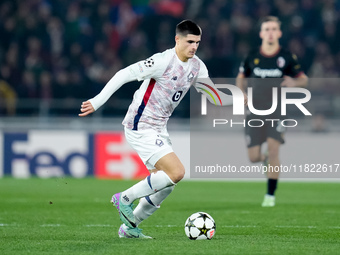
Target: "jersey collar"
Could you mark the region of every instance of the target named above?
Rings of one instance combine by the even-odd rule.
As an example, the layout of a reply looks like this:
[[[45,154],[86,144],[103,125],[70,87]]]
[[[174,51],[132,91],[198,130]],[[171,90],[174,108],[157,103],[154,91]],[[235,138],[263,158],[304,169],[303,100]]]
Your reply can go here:
[[[262,47],[260,47],[260,54],[265,57],[270,58],[275,56],[280,52],[281,48],[281,46],[279,46],[278,50],[272,54],[269,55],[264,53],[262,50]]]

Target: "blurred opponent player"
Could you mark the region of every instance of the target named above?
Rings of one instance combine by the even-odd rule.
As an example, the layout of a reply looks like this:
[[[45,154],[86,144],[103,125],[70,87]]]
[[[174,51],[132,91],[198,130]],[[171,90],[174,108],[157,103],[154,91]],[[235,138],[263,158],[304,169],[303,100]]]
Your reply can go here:
[[[123,223],[120,227],[118,233],[120,237],[135,238],[150,238],[142,233],[138,225],[157,210],[162,202],[172,191],[177,183],[184,177],[185,169],[178,157],[173,151],[167,128],[167,122],[172,113],[192,85],[201,92],[215,95],[221,105],[228,105],[232,103],[232,98],[216,89],[211,81],[207,84],[200,83],[199,87],[195,85],[197,78],[208,78],[208,72],[204,63],[195,55],[201,39],[201,27],[189,20],[184,20],[176,26],[175,47],[154,55],[144,61],[137,62],[117,72],[96,97],[82,103],[80,116],[85,116],[92,113],[105,103],[115,91],[124,84],[136,80],[145,80],[134,95],[133,100],[123,121],[126,139],[135,150],[151,173],[148,177],[126,190],[113,195],[111,202],[117,207],[121,219]],[[132,203],[140,198],[139,203],[136,208],[132,210]],[[206,94],[208,99],[213,102],[210,96]]]
[[[250,52],[243,63],[241,64],[239,73],[236,80],[236,84],[245,94],[246,86],[252,87],[253,93],[253,105],[256,110],[266,110],[271,108],[272,102],[272,87],[306,87],[308,79],[302,70],[295,55],[282,48],[279,43],[279,39],[282,35],[280,27],[281,22],[275,16],[267,16],[262,21],[259,35],[262,40],[260,48]],[[246,124],[251,119],[261,119],[265,124],[261,127],[252,127],[246,126],[246,134],[248,150],[248,155],[251,162],[263,162],[270,167],[280,166],[279,155],[279,146],[284,143],[284,134],[285,128],[282,126],[280,121],[274,122],[274,126],[270,120],[269,122],[264,119],[282,119],[281,114],[281,110],[280,89],[278,89],[278,106],[276,111],[269,116],[259,116],[247,111]],[[280,172],[267,171],[267,191],[262,204],[263,207],[270,207],[275,206],[275,193]],[[268,151],[264,154],[261,153],[261,145],[265,142],[267,142]],[[275,79],[263,79],[265,78],[277,78]]]

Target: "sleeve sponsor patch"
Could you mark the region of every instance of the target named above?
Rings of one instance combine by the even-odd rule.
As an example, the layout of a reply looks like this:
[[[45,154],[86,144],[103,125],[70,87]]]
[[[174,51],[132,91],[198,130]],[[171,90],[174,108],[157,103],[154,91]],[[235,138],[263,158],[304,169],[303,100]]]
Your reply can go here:
[[[138,66],[140,73],[144,73],[142,72],[144,71],[142,65],[139,63],[138,62]]]

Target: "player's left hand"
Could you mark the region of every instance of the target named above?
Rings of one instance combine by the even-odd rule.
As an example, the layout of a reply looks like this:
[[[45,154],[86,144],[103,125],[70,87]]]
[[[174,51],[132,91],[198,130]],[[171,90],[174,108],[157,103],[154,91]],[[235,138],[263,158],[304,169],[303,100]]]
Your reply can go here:
[[[282,87],[295,87],[296,85],[295,81],[292,77],[288,76],[283,76],[284,80],[281,84]]]

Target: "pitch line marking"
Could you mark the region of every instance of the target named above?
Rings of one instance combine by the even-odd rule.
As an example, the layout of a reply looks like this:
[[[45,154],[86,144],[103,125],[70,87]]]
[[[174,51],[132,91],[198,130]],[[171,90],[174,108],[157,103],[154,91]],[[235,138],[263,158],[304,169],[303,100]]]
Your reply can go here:
[[[278,226],[280,225],[274,227],[281,228],[317,228],[317,226],[288,226],[290,225],[286,226]]]
[[[274,227],[279,228],[291,228],[300,229],[298,228],[305,229],[340,229],[340,226],[304,226],[284,225],[277,225]],[[262,227],[264,226],[248,225],[222,225],[217,227],[226,228],[257,228]],[[150,226],[143,226],[146,228],[156,227],[159,228],[171,228],[184,227],[184,223],[183,225],[157,225],[153,226],[149,225]],[[95,227],[116,227],[115,225],[105,224],[88,224],[86,225],[81,225],[84,227],[90,227],[88,228]],[[22,225],[15,223],[0,223],[0,227],[18,227],[22,226]],[[67,225],[57,224],[43,224],[38,226],[43,227],[60,227],[64,226],[67,227]]]
[[[62,225],[58,224],[42,224],[44,225],[40,225],[40,227],[59,227]]]
[[[279,228],[302,228],[315,229],[319,228],[322,229],[326,228],[327,229],[340,229],[340,226],[303,226],[285,225],[277,225],[274,227]],[[249,225],[223,225],[218,227],[227,228],[258,228],[263,226]],[[163,227],[161,228],[170,227],[184,227],[184,225],[156,225],[154,226],[145,226],[146,228],[149,227]]]
[[[181,226],[175,225],[155,225],[155,227],[179,227]],[[183,226],[184,228],[184,225]]]
[[[115,227],[113,225],[103,224],[92,224],[88,225],[83,225],[86,227]]]

